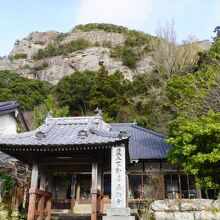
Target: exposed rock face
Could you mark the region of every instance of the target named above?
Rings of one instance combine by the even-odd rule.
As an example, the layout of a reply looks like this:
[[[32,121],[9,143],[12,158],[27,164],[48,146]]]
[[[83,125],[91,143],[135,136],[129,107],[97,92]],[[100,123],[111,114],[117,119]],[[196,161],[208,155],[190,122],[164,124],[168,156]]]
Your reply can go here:
[[[78,31],[72,32],[65,38],[64,43],[69,42],[73,40],[79,39],[79,38],[87,40],[90,42],[95,44],[96,43],[108,42],[108,41],[112,43],[112,45],[123,44],[125,40],[125,39],[124,35],[116,33],[111,33],[99,30],[100,31],[94,31],[86,32]]]
[[[47,81],[54,84],[57,84],[59,80],[65,76],[77,71],[92,70],[97,71],[100,67],[100,62],[103,62],[103,64],[109,72],[111,74],[118,70],[124,73],[125,78],[132,80],[136,74],[148,72],[151,68],[150,63],[150,57],[145,58],[137,63],[137,68],[134,70],[129,68],[122,63],[122,61],[115,59],[110,56],[110,48],[104,47],[102,46],[104,42],[111,42],[112,46],[124,44],[125,38],[124,34],[113,33],[109,33],[101,30],[86,32],[76,30],[68,33],[61,39],[60,44],[63,44],[78,39],[84,39],[92,43],[92,46],[84,50],[80,50],[66,55],[49,57],[38,60],[33,60],[33,55],[37,53],[39,49],[43,49],[50,43],[54,43],[60,35],[60,33],[52,31],[46,32],[34,32],[22,40],[15,42],[14,47],[8,58],[0,58],[0,70],[9,70],[29,78],[36,78]],[[21,58],[15,59],[16,55],[24,55]]]
[[[198,41],[197,44],[202,50],[209,50],[212,44],[213,43],[209,40],[204,40],[202,41]]]
[[[34,54],[40,49],[44,49],[49,43],[53,43],[55,38],[59,35],[59,32],[49,31],[47,32],[33,32],[30,34],[25,38],[20,41],[18,40],[14,43],[14,47],[10,54],[9,53],[9,57],[11,57],[17,54],[27,54],[27,59],[31,59]]]
[[[58,56],[46,58],[42,60],[36,61],[31,59],[27,59],[9,60],[8,58],[0,59],[0,69],[13,71],[19,74],[29,78],[35,78],[50,82],[54,84],[58,83],[59,80],[65,76],[70,74],[76,71],[80,71],[89,70],[95,71],[99,70],[100,66],[100,62],[104,62],[103,63],[110,74],[113,74],[117,69],[124,73],[125,79],[132,80],[133,76],[137,74],[139,69],[140,74],[144,72],[144,68],[146,67],[145,72],[151,68],[144,63],[145,62],[138,64],[137,70],[132,70],[122,64],[122,61],[116,60],[110,57],[110,51],[108,48],[98,47],[92,47],[81,51],[74,52],[66,56]],[[36,71],[33,69],[44,64],[45,62],[48,66],[42,70]]]

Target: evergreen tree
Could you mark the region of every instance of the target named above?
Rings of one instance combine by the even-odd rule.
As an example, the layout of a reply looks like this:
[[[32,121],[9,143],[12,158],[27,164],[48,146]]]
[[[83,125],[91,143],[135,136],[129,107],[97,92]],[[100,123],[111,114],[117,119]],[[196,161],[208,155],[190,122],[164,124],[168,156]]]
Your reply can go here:
[[[96,83],[92,89],[90,102],[91,108],[95,108],[98,107],[102,109],[104,113],[107,113],[106,117],[109,117],[108,121],[109,120],[116,120],[119,109],[123,106],[129,105],[128,99],[132,96],[132,83],[127,80],[125,80],[123,75],[120,71],[116,71],[114,74],[110,75],[109,76],[108,72],[103,65],[98,72],[97,76]]]

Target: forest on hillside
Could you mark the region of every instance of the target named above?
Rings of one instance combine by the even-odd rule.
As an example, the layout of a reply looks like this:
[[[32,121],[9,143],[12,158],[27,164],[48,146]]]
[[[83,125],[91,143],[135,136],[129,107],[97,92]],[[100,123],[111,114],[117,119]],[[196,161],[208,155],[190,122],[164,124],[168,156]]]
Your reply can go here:
[[[119,26],[107,24],[89,24],[85,25],[78,25],[73,29],[82,31],[101,30],[108,32],[121,33],[125,34],[126,38],[125,45],[114,48],[113,56],[119,57],[129,66],[135,66],[135,62],[140,54],[147,50],[152,58],[152,70],[144,74],[140,74],[135,77],[133,81],[129,81],[124,78],[122,73],[118,71],[110,76],[103,65],[99,71],[92,71],[76,72],[69,76],[64,77],[56,86],[37,80],[24,78],[15,73],[7,71],[0,71],[0,101],[17,100],[20,104],[22,109],[26,111],[31,111],[39,109],[45,114],[48,109],[42,110],[42,104],[47,101],[48,94],[53,100],[54,105],[53,110],[64,107],[69,109],[68,114],[73,115],[93,115],[94,111],[97,107],[101,108],[104,114],[104,117],[107,122],[132,122],[135,118],[139,125],[165,134],[169,134],[169,122],[180,115],[189,118],[194,118],[206,113],[210,110],[215,112],[219,111],[219,38],[217,37],[208,51],[202,51],[198,49],[192,40],[185,41],[183,45],[177,45],[174,32],[173,27],[167,27],[158,29],[157,37],[153,38],[146,34]],[[74,44],[63,44],[62,46],[50,45],[35,55],[42,57],[75,49],[76,48],[87,45],[85,41]],[[59,40],[65,37],[60,35]]]

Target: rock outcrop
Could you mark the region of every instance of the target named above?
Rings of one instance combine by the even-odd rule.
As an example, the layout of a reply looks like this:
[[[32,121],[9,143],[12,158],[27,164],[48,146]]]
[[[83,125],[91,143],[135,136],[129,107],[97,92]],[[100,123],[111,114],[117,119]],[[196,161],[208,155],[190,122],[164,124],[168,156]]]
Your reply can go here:
[[[28,78],[35,78],[49,82],[53,84],[57,84],[61,78],[76,71],[92,70],[97,71],[100,67],[101,62],[111,74],[118,70],[122,71],[126,79],[132,80],[136,74],[145,73],[151,69],[150,62],[150,57],[147,57],[139,61],[136,69],[131,69],[123,64],[121,60],[112,58],[110,54],[111,48],[104,45],[107,42],[113,47],[117,45],[123,45],[126,39],[124,35],[119,33],[106,32],[101,30],[96,30],[84,32],[77,30],[69,32],[70,33],[63,34],[54,31],[42,32],[34,32],[30,34],[25,38],[21,40],[17,40],[14,45],[14,47],[9,56],[0,59],[0,70],[10,70]],[[79,39],[83,39],[90,42],[91,46],[83,50],[79,50],[74,52],[63,55],[47,57],[42,59],[33,59],[34,55],[41,49],[41,50],[45,49],[48,45],[57,42],[58,38],[60,45]],[[61,35],[62,39],[59,39]]]
[[[116,59],[111,56],[114,47],[126,45],[126,42],[128,38],[128,29],[120,32],[111,32],[98,29],[82,31],[82,30],[76,28],[67,33],[61,33],[53,31],[43,32],[32,32],[24,39],[16,41],[12,50],[8,57],[0,58],[0,70],[9,70],[17,73],[25,77],[31,78],[35,78],[49,82],[53,84],[57,84],[61,78],[77,71],[91,70],[96,71],[100,68],[100,64],[104,65],[111,75],[114,71],[119,70],[124,74],[125,78],[131,80],[138,74],[146,73],[152,70],[152,59],[148,54],[143,55],[141,52],[147,45],[145,40],[145,44],[139,44],[139,50],[135,51],[137,45],[134,44],[134,53],[139,58],[135,65],[137,67],[132,69],[125,65],[121,57]],[[62,53],[54,54],[36,58],[36,54],[43,51],[51,45],[65,46],[76,40],[85,40],[90,45],[82,49],[72,52],[66,51]],[[203,50],[210,48],[210,42],[206,41],[202,41],[197,44]],[[143,35],[146,38],[151,36],[142,34],[137,41],[143,42]],[[134,33],[130,31],[129,39],[132,46],[132,37]]]

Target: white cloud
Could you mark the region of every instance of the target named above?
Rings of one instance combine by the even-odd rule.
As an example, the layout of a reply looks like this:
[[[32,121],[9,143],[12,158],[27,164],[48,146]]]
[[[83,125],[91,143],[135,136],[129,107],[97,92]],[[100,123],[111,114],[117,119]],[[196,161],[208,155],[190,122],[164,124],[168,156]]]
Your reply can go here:
[[[79,9],[76,15],[76,24],[97,23],[111,23],[125,26],[131,28],[138,29],[142,29],[146,23],[148,15],[150,8],[150,0],[81,0],[80,3]]]

